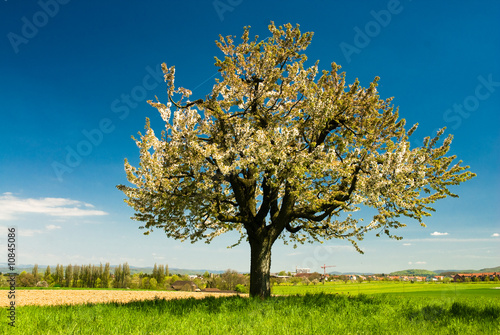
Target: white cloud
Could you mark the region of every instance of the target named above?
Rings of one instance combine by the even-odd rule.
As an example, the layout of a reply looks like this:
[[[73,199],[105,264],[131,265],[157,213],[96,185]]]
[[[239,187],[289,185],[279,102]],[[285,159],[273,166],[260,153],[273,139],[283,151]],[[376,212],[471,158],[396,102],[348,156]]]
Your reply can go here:
[[[500,235],[499,233],[494,233],[490,236],[493,237],[499,237]]]
[[[434,236],[444,236],[449,234],[447,232],[443,233],[435,231],[436,232],[434,232],[429,235]]]
[[[11,192],[7,192],[0,195],[0,220],[13,220],[24,214],[33,213],[42,214],[55,217],[74,217],[107,215],[108,213],[99,210],[87,209],[89,208],[93,208],[93,205],[71,199],[61,198],[44,198],[36,199],[30,198],[24,199],[16,197]]]
[[[18,234],[21,236],[26,237],[35,236],[33,235],[42,234],[43,232],[43,230],[37,229],[20,229]]]
[[[422,265],[428,263],[424,261],[418,261],[414,263],[417,264]]]
[[[25,229],[21,228],[20,230],[18,227],[18,233],[20,236],[29,237],[48,232],[53,230],[60,229],[61,229],[61,226],[57,226],[52,224],[45,226],[45,229]]]
[[[403,243],[403,246],[410,246],[413,244],[409,243]]]

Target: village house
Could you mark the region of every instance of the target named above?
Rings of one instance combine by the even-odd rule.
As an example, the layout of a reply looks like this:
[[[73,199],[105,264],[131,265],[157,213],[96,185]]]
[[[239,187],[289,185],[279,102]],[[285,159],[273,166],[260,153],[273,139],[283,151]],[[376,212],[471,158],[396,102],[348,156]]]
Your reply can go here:
[[[374,281],[382,280],[382,278],[380,277],[378,277],[374,275],[369,275],[368,278],[370,280],[376,280]]]
[[[173,289],[174,289],[178,291],[185,291],[192,292],[196,291],[196,292],[200,291],[199,287],[194,283],[191,281],[182,281],[178,280],[171,285]]]
[[[323,276],[316,272],[314,273],[296,273],[295,276],[296,277],[302,278],[306,278],[311,280],[316,279],[318,279],[322,277]]]
[[[489,281],[494,281],[495,277],[500,279],[500,272],[490,272],[488,273],[461,273],[457,274],[453,277],[453,281],[458,282],[463,282],[467,280],[467,278],[471,281],[485,281],[487,277]]]

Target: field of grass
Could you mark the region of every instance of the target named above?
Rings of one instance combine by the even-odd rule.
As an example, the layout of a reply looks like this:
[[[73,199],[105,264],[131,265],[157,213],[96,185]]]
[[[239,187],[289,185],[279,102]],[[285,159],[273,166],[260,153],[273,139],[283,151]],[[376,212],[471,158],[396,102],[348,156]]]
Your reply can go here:
[[[328,283],[313,285],[274,285],[271,292],[276,295],[293,295],[311,293],[309,294],[322,293],[334,294],[336,293],[353,295],[362,294],[384,294],[414,296],[435,296],[440,297],[477,296],[483,297],[488,296],[500,298],[500,289],[493,289],[496,287],[500,287],[500,283],[491,282],[487,283],[483,282],[475,283],[458,283],[422,282],[411,283],[409,282],[371,282],[355,283],[332,282]]]
[[[344,284],[332,285],[334,290],[349,288],[349,294],[329,294],[323,293],[286,296],[275,296],[265,301],[235,296],[234,297],[173,300],[159,300],[91,305],[42,307],[38,306],[27,306],[16,309],[17,325],[15,330],[8,326],[6,316],[0,324],[0,333],[9,334],[342,334],[500,334],[500,291],[478,284],[457,284],[457,295],[438,293],[443,291],[428,289],[439,284],[421,284],[425,291],[407,291],[406,284],[404,294],[397,290],[397,284],[390,283],[360,284],[358,295],[356,284]],[[376,290],[376,286],[369,285],[378,285],[378,292],[363,295],[362,290]],[[286,286],[273,288],[274,293],[280,289]],[[453,284],[441,284],[452,288]],[[310,289],[306,285],[301,289]]]

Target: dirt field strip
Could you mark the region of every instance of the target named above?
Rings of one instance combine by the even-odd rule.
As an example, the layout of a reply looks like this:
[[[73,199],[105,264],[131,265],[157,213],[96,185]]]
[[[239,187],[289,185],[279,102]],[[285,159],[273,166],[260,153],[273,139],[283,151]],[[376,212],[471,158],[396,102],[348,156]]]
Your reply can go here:
[[[136,291],[114,290],[18,290],[16,293],[16,306],[37,305],[41,306],[56,305],[62,305],[66,304],[71,305],[90,303],[104,303],[113,301],[122,302],[129,302],[135,300],[154,300],[155,297],[169,299],[174,299],[195,298],[200,299],[209,296],[213,296],[218,297],[235,295],[231,293],[186,292],[166,291]],[[7,291],[3,291],[3,293],[0,297],[0,307],[7,307],[11,301],[8,298]]]

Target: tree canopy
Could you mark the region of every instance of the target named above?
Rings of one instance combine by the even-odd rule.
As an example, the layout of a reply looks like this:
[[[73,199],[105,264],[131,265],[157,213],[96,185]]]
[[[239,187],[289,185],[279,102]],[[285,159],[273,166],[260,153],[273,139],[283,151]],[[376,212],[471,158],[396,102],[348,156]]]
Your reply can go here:
[[[356,79],[352,84],[346,84],[345,73],[339,73],[340,66],[332,62],[330,69],[320,71],[318,62],[305,68],[307,58],[304,53],[314,34],[310,32],[301,33],[298,26],[286,25],[277,27],[271,22],[269,29],[271,36],[263,40],[249,38],[249,27],[245,27],[240,44],[236,45],[232,36],[221,37],[216,43],[225,57],[214,61],[220,75],[206,98],[191,99],[191,90],[175,86],[175,67],[162,66],[168,88],[168,102],[148,101],[159,111],[166,127],[158,137],[147,119],[145,133],[134,139],[140,150],[140,162],[137,168],[125,162],[126,177],[134,187],[122,185],[117,186],[127,195],[126,203],[136,210],[134,219],[142,222],[147,234],[156,227],[175,239],[208,242],[227,231],[238,231],[251,245],[251,277],[261,277],[262,281],[249,289],[252,295],[268,296],[265,275],[269,272],[271,247],[278,237],[286,242],[300,243],[339,238],[349,239],[358,250],[357,242],[367,231],[377,230],[397,239],[392,230],[405,226],[401,217],[413,218],[424,225],[423,218],[430,215],[434,201],[450,196],[457,197],[448,188],[475,176],[460,161],[454,164],[455,156],[446,156],[452,140],[451,134],[440,142],[444,128],[433,138],[427,137],[421,147],[410,148],[409,138],[418,125],[405,130],[405,119],[399,119],[398,110],[391,104],[392,98],[381,99],[377,90],[378,76],[364,89]],[[378,213],[366,223],[350,214],[363,206],[373,207]],[[258,274],[253,270],[258,266],[262,271]]]

